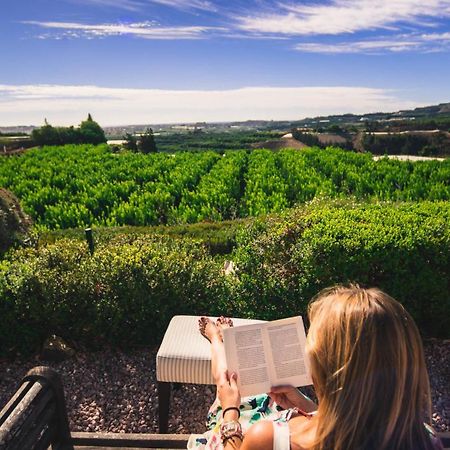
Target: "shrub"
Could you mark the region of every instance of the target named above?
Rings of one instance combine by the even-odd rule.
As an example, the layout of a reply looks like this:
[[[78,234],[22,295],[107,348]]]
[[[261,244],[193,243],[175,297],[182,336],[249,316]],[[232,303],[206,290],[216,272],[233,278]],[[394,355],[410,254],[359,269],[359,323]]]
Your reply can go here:
[[[212,306],[211,299],[225,298],[221,291],[225,288],[220,272],[220,265],[212,260],[200,244],[176,241],[165,238],[137,238],[126,236],[115,239],[105,246],[99,246],[93,256],[89,255],[85,244],[79,241],[62,240],[39,249],[20,249],[0,264],[0,353],[36,350],[48,335],[56,334],[70,341],[95,348],[106,343],[120,346],[154,344],[162,335],[171,317],[176,314],[204,314],[208,312],[219,313],[221,306],[219,302]]]
[[[321,289],[336,283],[357,282],[363,285],[380,287],[402,303],[413,316],[425,334],[436,336],[449,336],[450,324],[450,294],[448,285],[450,272],[450,206],[448,202],[432,203],[376,204],[356,205],[340,202],[328,203],[314,202],[306,208],[293,210],[281,217],[257,221],[238,236],[235,259],[238,269],[238,279],[235,296],[240,299],[241,314],[269,319],[279,318],[305,312],[308,301]]]
[[[292,210],[282,215],[255,219],[237,231],[235,249],[229,257],[236,265],[236,275],[223,276],[223,256],[211,256],[206,245],[192,239],[196,232],[204,233],[198,226],[181,239],[172,235],[113,235],[98,242],[95,254],[91,257],[84,241],[77,239],[61,239],[35,249],[25,248],[10,251],[0,265],[0,354],[21,351],[34,351],[49,334],[58,334],[69,341],[95,348],[106,343],[117,346],[152,345],[160,340],[171,317],[177,314],[221,314],[270,320],[305,313],[310,298],[323,288],[336,283],[355,282],[370,286],[378,286],[402,302],[411,313],[425,335],[450,337],[450,293],[448,287],[450,267],[450,204],[446,202],[356,204],[346,201],[314,201],[305,207]]]
[[[10,247],[17,242],[21,242],[24,236],[28,231],[32,221],[23,213],[18,200],[12,193],[5,189],[0,188],[0,254],[5,252]]]

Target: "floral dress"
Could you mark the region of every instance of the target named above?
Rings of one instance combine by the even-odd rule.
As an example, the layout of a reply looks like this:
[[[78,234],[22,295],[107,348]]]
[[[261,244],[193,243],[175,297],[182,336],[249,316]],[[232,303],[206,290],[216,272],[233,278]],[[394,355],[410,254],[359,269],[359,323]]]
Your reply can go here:
[[[271,420],[274,422],[287,422],[296,412],[290,409],[284,410],[271,400],[272,399],[266,394],[243,398],[240,407],[240,421],[244,435],[249,427],[256,422],[262,419],[267,420]],[[223,450],[223,447],[219,432],[222,419],[222,409],[217,399],[211,407],[207,416],[207,427],[208,431],[203,434],[194,434],[189,437],[187,449],[214,450]]]
[[[279,406],[266,394],[262,394],[256,396],[243,398],[240,407],[240,421],[244,435],[252,424],[260,420],[270,420],[274,422],[274,427],[279,429],[280,433],[284,429],[286,429],[287,423],[291,418],[299,414],[299,412],[296,408],[284,410]],[[220,425],[222,421],[222,409],[217,398],[209,410],[207,417],[207,431],[202,434],[192,434],[189,439],[187,449],[192,450],[196,449],[201,450],[223,450],[223,445],[220,436]],[[442,444],[431,427],[425,424],[425,428],[429,434],[434,450],[443,450]],[[281,444],[280,448],[284,448],[289,446],[289,441]]]

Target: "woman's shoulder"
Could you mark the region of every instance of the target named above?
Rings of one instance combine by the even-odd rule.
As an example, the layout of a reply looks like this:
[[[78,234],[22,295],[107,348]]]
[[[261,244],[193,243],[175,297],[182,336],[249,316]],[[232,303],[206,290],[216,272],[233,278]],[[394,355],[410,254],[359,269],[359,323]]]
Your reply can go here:
[[[273,426],[273,422],[268,420],[261,420],[249,427],[249,428],[245,434],[245,438],[241,450],[251,449],[268,450],[273,450],[273,439],[274,433]]]
[[[256,449],[261,450],[304,450],[296,444],[291,445],[290,439],[291,431],[290,422],[265,420],[262,420],[251,426],[245,434],[244,445],[240,450],[252,450]]]
[[[291,438],[291,450],[302,450],[311,446],[310,444],[313,442],[315,434],[316,426],[316,419],[312,419],[312,417],[298,416],[289,420],[289,426]]]

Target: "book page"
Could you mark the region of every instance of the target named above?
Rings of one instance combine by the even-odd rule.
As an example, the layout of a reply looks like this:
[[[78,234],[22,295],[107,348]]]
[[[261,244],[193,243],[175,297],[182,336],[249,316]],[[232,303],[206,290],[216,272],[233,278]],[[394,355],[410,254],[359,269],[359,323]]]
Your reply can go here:
[[[238,385],[242,397],[269,392],[272,386],[283,385],[301,386],[311,384],[308,365],[305,356],[305,348],[306,338],[302,318],[299,316],[291,318],[257,324],[247,325],[224,329],[223,333],[227,365],[229,373],[236,372],[238,376]]]
[[[300,316],[276,321],[267,323],[265,331],[267,332],[270,349],[268,356],[270,362],[271,372],[271,386],[284,385],[300,386],[312,384],[309,372],[308,362],[305,353],[306,338],[302,318]]]
[[[235,372],[239,375],[237,380],[241,395],[243,397],[259,393],[268,392],[270,388],[270,382],[268,362],[263,342],[263,329],[266,324],[261,322],[261,324],[247,325],[224,329],[223,333],[227,363],[229,373]]]

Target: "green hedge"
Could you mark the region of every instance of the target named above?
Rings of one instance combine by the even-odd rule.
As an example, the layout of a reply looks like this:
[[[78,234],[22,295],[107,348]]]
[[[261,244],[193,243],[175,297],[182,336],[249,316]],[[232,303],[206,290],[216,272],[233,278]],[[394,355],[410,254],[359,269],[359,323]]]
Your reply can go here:
[[[321,289],[335,283],[356,282],[368,286],[378,286],[403,303],[419,324],[424,334],[435,336],[450,336],[450,202],[432,202],[388,204],[353,204],[349,202],[338,202],[328,203],[314,202],[306,208],[295,210],[281,217],[255,223],[238,237],[235,259],[239,268],[239,292],[234,294],[241,299],[242,307],[246,314],[269,319],[291,315],[298,311],[305,311],[308,300]]]
[[[49,334],[54,333],[82,346],[97,347],[106,344],[120,346],[148,345],[159,342],[171,317],[176,314],[223,314],[271,319],[303,313],[310,298],[320,289],[333,283],[353,281],[382,288],[402,302],[412,314],[425,335],[450,337],[450,292],[449,287],[450,257],[449,202],[362,205],[345,202],[322,203],[314,202],[306,207],[293,210],[281,216],[261,218],[243,226],[236,238],[238,246],[229,257],[237,266],[236,275],[223,275],[223,256],[212,256],[204,244],[187,239],[174,239],[169,236],[129,235],[114,237],[99,244],[94,255],[90,257],[85,242],[74,239],[62,239],[35,249],[11,250],[0,264],[0,354],[35,351]]]
[[[88,253],[85,243],[75,240],[61,240],[37,250],[23,249],[10,254],[0,265],[0,353],[7,353],[35,351],[49,334],[54,333],[80,345],[97,348],[105,344],[125,346],[155,343],[162,335],[171,317],[176,314],[203,314],[209,311],[218,312],[221,304],[211,305],[211,299],[225,298],[220,276],[220,264],[215,262],[200,244],[164,239],[126,236],[109,242],[106,246],[100,246],[92,258]]]

